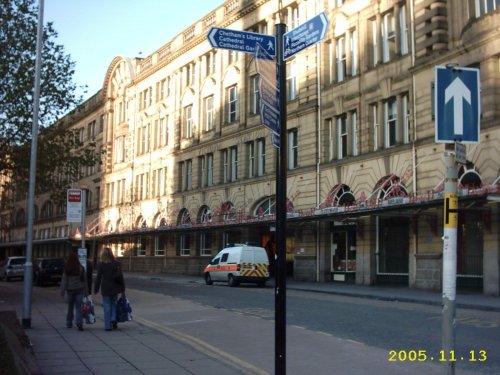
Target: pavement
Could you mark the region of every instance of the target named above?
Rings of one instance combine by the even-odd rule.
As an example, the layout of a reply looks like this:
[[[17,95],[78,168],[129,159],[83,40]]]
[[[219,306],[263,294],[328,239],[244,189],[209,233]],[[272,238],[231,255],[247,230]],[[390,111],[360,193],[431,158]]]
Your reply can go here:
[[[176,375],[191,374],[216,375],[237,374],[274,374],[274,321],[198,304],[187,300],[131,289],[126,291],[133,308],[133,321],[119,324],[118,331],[104,331],[100,296],[95,296],[97,323],[84,326],[84,332],[64,327],[66,304],[55,287],[42,288],[36,287],[32,291],[31,312],[31,328],[24,329],[30,340],[35,360],[29,367],[31,374],[66,374],[71,375],[106,374],[171,374]],[[389,363],[387,350],[371,347],[358,342],[310,332],[301,327],[289,326],[287,330],[287,373],[300,375],[308,373],[384,374],[442,374],[444,365],[429,362],[416,363]],[[390,301],[398,301],[441,306],[441,293],[398,287],[361,286],[341,283],[316,283],[287,280],[287,289]],[[500,312],[500,298],[473,293],[459,294],[456,298],[457,308]],[[4,284],[0,288],[0,310],[16,310],[18,318],[23,316],[23,298],[19,294],[19,286]],[[201,277],[157,274],[126,273],[125,278],[141,278],[197,286],[204,283]],[[234,343],[220,337],[220,326],[238,333]],[[457,368],[456,374],[473,374],[482,372]],[[243,330],[247,339],[241,340]]]

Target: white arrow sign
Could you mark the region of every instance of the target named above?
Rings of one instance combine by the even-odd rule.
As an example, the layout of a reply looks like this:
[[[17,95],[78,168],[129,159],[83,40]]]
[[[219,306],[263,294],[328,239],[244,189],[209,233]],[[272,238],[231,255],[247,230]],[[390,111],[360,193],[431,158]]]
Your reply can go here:
[[[456,77],[453,81],[445,90],[445,104],[448,103],[452,98],[453,100],[454,114],[453,118],[454,124],[454,133],[459,135],[463,135],[463,100],[465,100],[471,105],[471,93],[470,91],[460,78]]]

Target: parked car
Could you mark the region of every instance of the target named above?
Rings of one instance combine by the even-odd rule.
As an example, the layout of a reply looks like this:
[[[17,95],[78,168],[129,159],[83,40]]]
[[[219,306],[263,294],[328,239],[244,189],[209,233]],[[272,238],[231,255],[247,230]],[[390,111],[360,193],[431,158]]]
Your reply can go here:
[[[8,257],[0,268],[0,279],[4,279],[9,282],[13,278],[19,278],[24,279],[24,265],[26,261],[26,257],[22,256],[11,256],[13,257]]]
[[[257,246],[239,245],[234,246],[226,248],[220,251],[210,262],[206,267],[204,271],[205,283],[209,285],[216,281],[220,281],[227,282],[229,286],[238,286],[241,282],[248,283],[254,283],[263,288],[269,278],[269,260],[265,249]]]
[[[62,277],[64,266],[64,258],[41,258],[36,260],[34,264],[34,274],[33,281],[37,286],[41,286],[50,283],[60,283]]]

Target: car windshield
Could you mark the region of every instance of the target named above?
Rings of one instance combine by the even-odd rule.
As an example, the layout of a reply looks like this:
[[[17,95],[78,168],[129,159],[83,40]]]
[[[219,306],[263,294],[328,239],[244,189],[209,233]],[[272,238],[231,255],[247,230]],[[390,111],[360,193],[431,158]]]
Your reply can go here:
[[[46,268],[63,267],[64,265],[64,261],[61,259],[49,259],[42,262],[42,266]]]
[[[25,259],[23,258],[15,258],[10,261],[11,266],[12,265],[21,265],[25,263]]]

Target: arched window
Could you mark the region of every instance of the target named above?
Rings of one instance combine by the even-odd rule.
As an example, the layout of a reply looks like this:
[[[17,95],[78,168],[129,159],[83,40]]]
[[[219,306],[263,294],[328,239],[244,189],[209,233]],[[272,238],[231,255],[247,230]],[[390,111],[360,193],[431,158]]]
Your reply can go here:
[[[378,201],[384,200],[397,197],[404,197],[408,196],[407,190],[404,184],[401,182],[399,177],[395,175],[389,175],[379,180],[375,187],[376,197]]]
[[[180,225],[182,225],[191,224],[191,220],[189,211],[185,208],[184,208],[179,212],[177,224]]]
[[[236,220],[236,210],[233,203],[229,201],[225,201],[221,206],[221,216],[224,222],[225,221],[232,221]]]
[[[212,213],[208,206],[205,206],[205,205],[200,208],[198,218],[198,223],[202,224],[206,224],[212,222]]]
[[[344,184],[337,184],[331,189],[323,203],[320,206],[320,208],[332,207],[341,206],[349,206],[354,205],[356,201],[354,195],[351,190],[350,187]]]
[[[253,215],[256,216],[261,216],[274,215],[275,213],[275,198],[274,196],[270,196],[265,198],[259,202],[257,204],[254,210]]]
[[[466,165],[461,166],[458,172],[458,185],[463,188],[474,189],[480,188],[482,185],[482,181],[480,175],[476,169],[473,163],[467,161]]]

